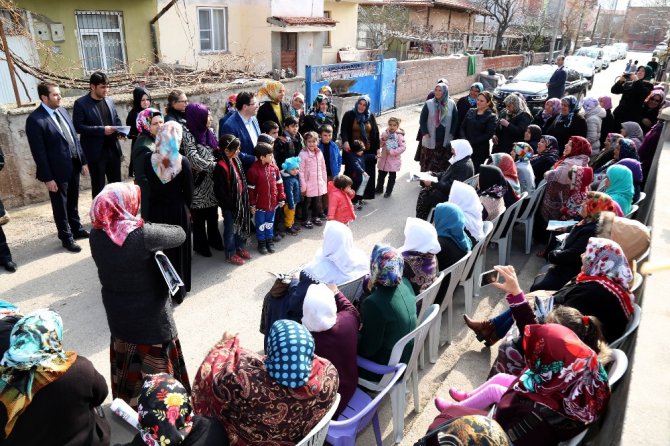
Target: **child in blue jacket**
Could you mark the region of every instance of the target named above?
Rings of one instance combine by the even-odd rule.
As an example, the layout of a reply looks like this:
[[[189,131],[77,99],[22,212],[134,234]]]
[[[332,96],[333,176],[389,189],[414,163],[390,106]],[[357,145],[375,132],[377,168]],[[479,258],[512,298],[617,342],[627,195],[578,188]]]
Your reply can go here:
[[[286,202],[284,206],[284,221],[286,228],[286,233],[296,236],[300,230],[299,225],[295,225],[295,219],[296,207],[301,200],[301,192],[299,176],[300,157],[289,157],[282,165],[282,176],[284,184],[284,189],[286,197]]]

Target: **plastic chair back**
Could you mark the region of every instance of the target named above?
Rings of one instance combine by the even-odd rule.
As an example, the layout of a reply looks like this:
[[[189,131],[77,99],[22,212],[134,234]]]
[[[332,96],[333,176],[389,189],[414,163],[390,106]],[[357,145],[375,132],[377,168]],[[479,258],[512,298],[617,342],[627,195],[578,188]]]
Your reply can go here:
[[[363,282],[366,275],[362,276],[345,283],[337,286],[339,290],[349,301],[353,302],[360,297],[363,293]]]
[[[633,204],[639,205],[646,197],[646,193],[644,192],[640,192],[638,200]]]
[[[476,263],[483,247],[490,240],[490,236],[493,229],[494,223],[486,220],[483,224],[483,230],[485,235],[483,239],[473,246],[472,250],[463,270],[463,274],[460,280],[461,284],[472,277],[474,273]]]
[[[432,305],[436,297],[445,276],[444,272],[440,272],[432,284],[425,290],[419,294],[416,298],[417,306],[420,302],[421,308],[417,317],[418,320],[422,320],[423,316],[430,305]]]
[[[622,378],[626,371],[628,367],[628,359],[626,355],[622,350],[618,349],[611,349],[612,360],[608,372],[608,382],[610,387],[611,387]]]
[[[296,446],[321,446],[325,443],[326,437],[331,420],[337,410],[340,400],[340,394],[338,393],[331,407],[315,427],[310,431],[306,437],[296,444]]]
[[[623,335],[619,338],[611,343],[610,344],[610,348],[617,348],[622,345],[626,338],[636,330],[640,323],[641,319],[641,308],[638,304],[634,304],[634,311],[632,316],[628,323],[625,331]]]
[[[500,219],[495,231],[492,237],[492,241],[496,242],[495,241],[506,238],[511,229],[513,225],[512,223],[516,217],[516,215],[524,201],[528,195],[527,192],[523,192],[520,197],[515,203],[508,207]]]
[[[518,216],[516,220],[517,222],[526,221],[533,216],[534,216],[541,202],[545,192],[547,184],[546,180],[542,180],[533,193],[533,194],[526,198],[527,204],[523,211]]]
[[[625,218],[633,218],[634,214],[638,211],[639,207],[637,204],[633,204],[629,213],[625,215]]]
[[[479,174],[477,174],[463,181],[464,183],[469,185],[476,189],[478,185],[478,182]]]

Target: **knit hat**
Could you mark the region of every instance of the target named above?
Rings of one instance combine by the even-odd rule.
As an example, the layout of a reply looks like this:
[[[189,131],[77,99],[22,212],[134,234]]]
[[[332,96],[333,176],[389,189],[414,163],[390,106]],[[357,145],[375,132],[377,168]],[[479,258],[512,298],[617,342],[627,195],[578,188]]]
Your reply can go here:
[[[320,283],[311,285],[308,288],[303,303],[303,311],[302,324],[311,332],[320,332],[327,331],[335,325],[337,317],[337,309],[333,293],[326,284]]]
[[[295,156],[297,157],[291,157],[286,159],[286,161],[281,165],[282,169],[286,172],[288,172],[294,169],[299,168],[300,164],[300,157]]]
[[[311,374],[315,346],[314,339],[306,327],[294,321],[284,319],[274,322],[268,334],[267,341],[267,356],[265,362],[268,375],[282,385],[294,389],[304,386],[307,382]]]

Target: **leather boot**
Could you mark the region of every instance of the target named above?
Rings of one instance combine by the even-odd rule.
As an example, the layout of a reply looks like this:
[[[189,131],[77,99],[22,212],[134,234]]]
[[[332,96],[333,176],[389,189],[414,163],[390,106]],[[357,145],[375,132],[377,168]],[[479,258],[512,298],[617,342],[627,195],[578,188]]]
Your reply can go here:
[[[468,317],[466,313],[463,316],[466,325],[472,330],[473,330],[478,340],[484,342],[485,346],[490,346],[496,343],[499,339],[496,333],[496,328],[490,320],[480,321],[473,320]]]
[[[266,242],[267,252],[272,253],[270,254],[275,253],[274,244],[273,240],[272,239],[268,239]]]
[[[263,255],[268,254],[268,252],[265,241],[259,241],[258,244],[258,252]]]

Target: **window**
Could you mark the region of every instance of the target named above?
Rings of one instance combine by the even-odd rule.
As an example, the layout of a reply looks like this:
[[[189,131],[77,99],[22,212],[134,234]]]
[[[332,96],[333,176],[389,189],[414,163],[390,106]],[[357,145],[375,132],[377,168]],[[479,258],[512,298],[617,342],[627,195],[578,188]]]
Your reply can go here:
[[[325,31],[324,34],[324,42],[323,46],[326,47],[331,47],[331,32],[329,31]],[[331,11],[324,11],[324,17],[327,18],[331,18]]]
[[[86,72],[92,72],[96,70],[114,71],[124,70],[126,64],[125,43],[122,29],[123,23],[123,17],[121,12],[105,11],[75,11],[80,49],[80,52]]]
[[[227,8],[198,8],[198,19],[200,46],[200,50],[204,52],[227,51]]]

